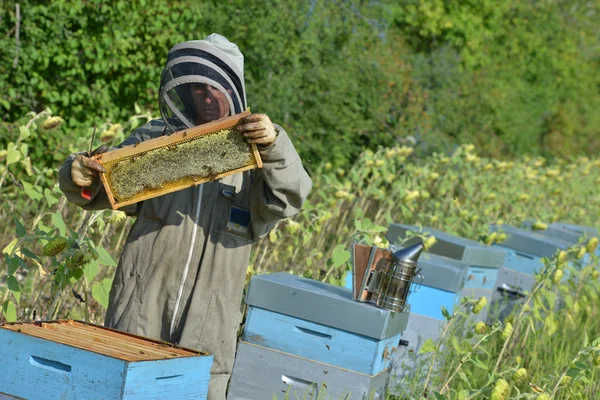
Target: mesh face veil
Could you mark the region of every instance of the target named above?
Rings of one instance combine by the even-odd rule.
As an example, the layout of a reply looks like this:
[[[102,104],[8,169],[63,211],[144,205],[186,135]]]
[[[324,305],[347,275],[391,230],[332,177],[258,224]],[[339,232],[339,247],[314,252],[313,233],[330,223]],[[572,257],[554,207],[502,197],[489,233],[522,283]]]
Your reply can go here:
[[[161,74],[159,97],[159,103],[160,111],[169,131],[173,132],[221,119],[225,117],[241,113],[247,109],[243,73],[243,57],[237,46],[219,34],[213,34],[203,40],[190,41],[174,45],[169,52],[167,62]]]

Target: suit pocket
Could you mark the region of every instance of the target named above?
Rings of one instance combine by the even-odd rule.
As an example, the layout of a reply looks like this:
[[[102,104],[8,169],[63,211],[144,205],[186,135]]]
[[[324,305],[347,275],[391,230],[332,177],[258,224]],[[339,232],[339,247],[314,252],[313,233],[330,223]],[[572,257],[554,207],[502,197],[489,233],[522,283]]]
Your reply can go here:
[[[211,370],[211,374],[218,375],[230,375],[232,371],[237,342],[237,332],[242,319],[242,314],[238,306],[232,303],[230,299],[219,290],[214,290],[212,293],[206,317],[199,340],[199,348],[208,353],[214,355],[214,362]]]
[[[134,334],[137,334],[137,330],[139,314],[139,275],[134,275],[125,279],[122,283],[112,287],[109,296],[109,302],[106,314],[105,326]]]

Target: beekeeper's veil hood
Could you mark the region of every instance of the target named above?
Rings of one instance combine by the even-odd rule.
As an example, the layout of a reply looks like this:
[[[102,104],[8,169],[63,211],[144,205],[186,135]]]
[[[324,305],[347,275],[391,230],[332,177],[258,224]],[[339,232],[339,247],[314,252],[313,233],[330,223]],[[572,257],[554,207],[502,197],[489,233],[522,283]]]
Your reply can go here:
[[[245,111],[247,107],[243,69],[244,65],[244,58],[237,45],[221,35],[214,33],[203,40],[196,40],[184,42],[173,46],[169,51],[166,64],[161,75],[159,98],[159,105],[161,114],[171,132],[192,127],[205,122],[198,122],[197,108],[192,97],[192,86],[199,84],[207,84],[223,93],[229,106],[229,115],[234,115]]]

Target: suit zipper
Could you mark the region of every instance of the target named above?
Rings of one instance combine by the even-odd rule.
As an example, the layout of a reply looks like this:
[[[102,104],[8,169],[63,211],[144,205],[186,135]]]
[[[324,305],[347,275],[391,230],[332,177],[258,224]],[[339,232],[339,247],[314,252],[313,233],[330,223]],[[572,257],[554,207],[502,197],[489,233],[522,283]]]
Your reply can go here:
[[[203,190],[203,186],[201,183],[198,190],[198,198],[196,206],[195,215],[191,241],[187,259],[182,276],[178,292],[170,328],[170,337],[172,337],[180,303],[182,296],[193,253],[197,230],[200,223],[199,217],[201,206],[202,194]]]

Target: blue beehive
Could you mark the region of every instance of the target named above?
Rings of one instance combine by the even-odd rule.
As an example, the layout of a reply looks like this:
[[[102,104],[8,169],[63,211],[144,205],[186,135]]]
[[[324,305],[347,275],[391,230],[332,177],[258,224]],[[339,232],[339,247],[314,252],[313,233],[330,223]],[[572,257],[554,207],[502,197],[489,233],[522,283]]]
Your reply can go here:
[[[525,272],[532,274],[538,271],[542,268],[543,264],[541,260],[542,257],[552,258],[559,250],[566,250],[573,245],[566,241],[544,235],[540,233],[519,228],[507,225],[490,225],[490,232],[497,232],[502,231],[507,235],[507,239],[500,243],[494,244],[494,247],[502,248],[511,250],[522,260],[533,260],[535,264],[529,262],[523,264],[527,265]]]
[[[246,298],[248,310],[242,341],[258,345],[371,376],[390,368],[391,362],[390,353],[396,349],[407,324],[408,316],[406,312],[398,313],[378,308],[371,304],[358,302],[353,299],[351,290],[287,273],[275,273],[254,276],[251,281]]]
[[[596,236],[592,233],[596,230],[592,228],[587,228],[579,230],[571,229],[567,228],[565,224],[556,223],[547,224],[547,228],[542,230],[536,230],[535,233],[551,238],[558,239],[567,243],[572,246],[581,245],[585,246],[587,242],[590,238]],[[522,224],[525,229],[531,230],[533,225],[533,221],[528,220]],[[584,264],[589,263],[589,254],[586,253],[583,259]],[[595,251],[596,255],[600,255],[600,246]]]
[[[52,321],[45,323],[13,323],[0,326],[0,350],[4,375],[0,381],[0,393],[31,400],[64,399],[84,399],[88,400],[115,399],[119,400],[148,399],[206,399],[213,357],[199,352],[89,324],[75,321]]]
[[[467,271],[465,283],[459,295],[460,298],[465,297],[471,298],[486,297],[490,303],[492,296],[504,282],[499,280],[499,269],[503,266],[505,254],[504,250],[491,247],[478,242],[446,233],[432,228],[392,223],[389,227],[386,239],[393,244],[398,244],[404,240],[409,231],[415,232],[428,233],[436,238],[436,243],[427,250],[434,254],[459,261],[467,265]],[[488,308],[475,317],[476,320],[485,320],[487,316]],[[422,239],[414,238],[406,241],[404,245],[408,246]]]
[[[227,399],[258,399],[284,398],[291,393],[291,398],[304,398],[305,391],[315,394],[325,390],[333,398],[349,394],[351,398],[384,398],[394,353],[397,349],[408,319],[408,312],[393,312],[378,308],[371,304],[354,301],[351,290],[286,273],[274,273],[253,276],[246,297],[248,313],[236,356]]]

